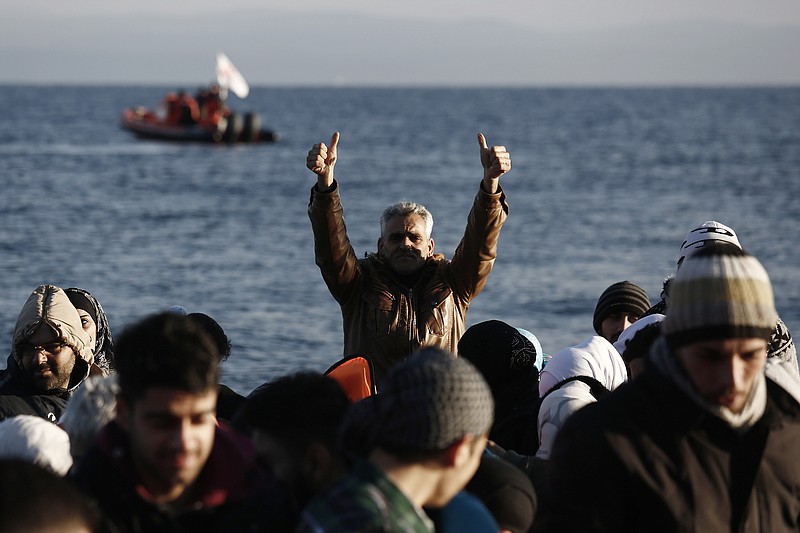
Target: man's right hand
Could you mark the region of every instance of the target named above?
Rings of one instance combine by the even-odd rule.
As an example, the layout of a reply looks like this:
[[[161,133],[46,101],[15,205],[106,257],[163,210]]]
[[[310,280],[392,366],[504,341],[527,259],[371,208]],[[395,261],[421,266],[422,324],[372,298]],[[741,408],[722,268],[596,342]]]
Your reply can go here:
[[[317,190],[322,191],[328,190],[332,187],[334,178],[334,168],[337,156],[337,147],[340,136],[339,132],[336,132],[332,135],[329,147],[322,143],[315,144],[308,153],[307,160],[307,167],[318,176]]]

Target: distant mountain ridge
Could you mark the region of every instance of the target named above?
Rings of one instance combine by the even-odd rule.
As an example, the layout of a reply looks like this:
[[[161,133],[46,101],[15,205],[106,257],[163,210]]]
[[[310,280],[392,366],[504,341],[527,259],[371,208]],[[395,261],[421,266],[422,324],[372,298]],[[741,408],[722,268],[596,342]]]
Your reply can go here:
[[[446,86],[637,85],[800,85],[800,27],[763,27],[703,21],[673,22],[604,30],[545,32],[503,23],[479,21],[428,22],[412,20],[387,20],[340,13],[319,13],[313,16],[260,10],[225,14],[160,18],[144,15],[117,17],[83,14],[57,19],[4,13],[0,25],[0,83],[172,83],[196,85],[211,80],[214,55],[218,50],[226,51],[252,85],[442,85]]]

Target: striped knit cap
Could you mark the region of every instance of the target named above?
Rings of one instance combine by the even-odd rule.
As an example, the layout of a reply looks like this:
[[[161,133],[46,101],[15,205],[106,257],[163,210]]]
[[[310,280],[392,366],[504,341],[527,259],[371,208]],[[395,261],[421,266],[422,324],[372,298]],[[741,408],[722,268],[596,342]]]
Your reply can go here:
[[[432,451],[443,450],[466,435],[480,436],[488,434],[493,421],[494,408],[492,394],[484,378],[470,362],[436,348],[427,348],[392,369],[376,398],[378,415],[375,438],[375,444],[412,451]]]
[[[601,295],[597,302],[593,317],[593,326],[598,335],[602,335],[602,324],[604,320],[612,314],[624,312],[635,314],[637,317],[642,315],[650,308],[650,304],[648,296],[645,290],[639,286],[629,281],[622,281],[613,284],[606,289]]]
[[[669,310],[662,326],[662,332],[670,346],[674,348],[701,341],[734,338],[769,338],[775,328],[777,317],[772,288],[767,272],[757,259],[740,249],[728,244],[718,244],[707,247],[684,262],[673,280],[670,291]]]

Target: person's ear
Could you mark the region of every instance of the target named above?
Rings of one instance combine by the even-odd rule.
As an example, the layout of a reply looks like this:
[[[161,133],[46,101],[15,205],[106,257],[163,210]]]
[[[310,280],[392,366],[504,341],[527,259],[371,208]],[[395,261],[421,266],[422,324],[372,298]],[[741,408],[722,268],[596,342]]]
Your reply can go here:
[[[327,448],[322,444],[318,442],[314,442],[306,449],[305,458],[306,466],[315,476],[321,474],[327,470],[331,463],[331,455]]]
[[[379,237],[377,241],[377,245],[378,255],[382,255],[382,250],[383,246],[382,237]]]
[[[429,238],[428,252],[428,256],[432,256],[434,252],[435,243],[432,237],[430,240]]]
[[[452,444],[445,450],[444,457],[447,466],[458,468],[467,463],[470,457],[470,451],[472,440],[471,436],[467,435]]]
[[[327,447],[317,441],[308,446],[304,455],[303,464],[306,474],[313,482],[315,486],[320,486],[323,480],[327,477],[332,466],[333,457]]]

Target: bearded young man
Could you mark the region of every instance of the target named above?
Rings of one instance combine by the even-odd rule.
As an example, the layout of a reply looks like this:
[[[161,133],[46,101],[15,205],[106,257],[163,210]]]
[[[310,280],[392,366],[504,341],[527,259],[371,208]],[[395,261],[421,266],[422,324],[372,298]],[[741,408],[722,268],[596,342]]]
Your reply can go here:
[[[737,247],[725,244],[709,246],[684,262],[671,284],[669,311],[661,325],[662,337],[655,341],[645,362],[647,371],[628,384],[570,417],[557,437],[546,482],[542,488],[536,527],[539,531],[625,532],[630,531],[797,531],[800,527],[800,465],[795,454],[800,442],[800,380],[791,364],[767,356],[768,343],[777,319],[771,283],[761,263]]]
[[[92,343],[88,334],[83,330],[79,314],[62,289],[53,285],[43,285],[36,288],[26,301],[18,316],[13,336],[12,350],[7,362],[7,368],[0,372],[0,420],[17,415],[34,415],[56,422],[62,414],[71,395],[89,374],[93,361]]]

